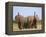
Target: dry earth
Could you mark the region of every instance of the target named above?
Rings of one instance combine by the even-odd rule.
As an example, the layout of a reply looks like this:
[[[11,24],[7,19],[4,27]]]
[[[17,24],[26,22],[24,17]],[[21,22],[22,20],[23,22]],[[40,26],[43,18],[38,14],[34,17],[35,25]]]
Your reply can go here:
[[[27,29],[20,29],[22,30],[19,29],[17,24],[13,23],[13,31],[23,31],[34,30],[41,30],[42,28],[42,24],[37,24],[37,28],[33,28]]]

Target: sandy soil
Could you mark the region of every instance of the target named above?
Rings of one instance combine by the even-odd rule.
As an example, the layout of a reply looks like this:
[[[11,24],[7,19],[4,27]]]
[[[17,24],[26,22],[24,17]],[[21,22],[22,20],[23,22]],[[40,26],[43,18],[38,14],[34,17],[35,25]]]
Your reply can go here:
[[[20,29],[22,30],[19,29],[17,24],[13,23],[13,31],[23,31],[34,30],[41,30],[42,29],[42,25],[41,24],[37,24],[37,28],[33,28],[27,29]]]

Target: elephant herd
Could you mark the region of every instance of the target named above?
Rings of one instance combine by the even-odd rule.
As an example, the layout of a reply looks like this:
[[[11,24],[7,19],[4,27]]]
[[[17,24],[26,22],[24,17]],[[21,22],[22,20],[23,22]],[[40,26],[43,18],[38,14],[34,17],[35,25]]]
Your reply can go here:
[[[19,15],[19,12],[17,16],[15,16],[16,21],[18,25],[19,29],[30,28],[34,28],[32,27],[37,28],[37,17],[36,19],[35,14],[34,12],[34,16],[31,16],[25,17],[21,15]]]

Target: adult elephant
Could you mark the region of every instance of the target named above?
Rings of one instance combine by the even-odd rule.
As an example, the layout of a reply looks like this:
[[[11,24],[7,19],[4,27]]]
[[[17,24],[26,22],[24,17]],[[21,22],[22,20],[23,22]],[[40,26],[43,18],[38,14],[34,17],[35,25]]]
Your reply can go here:
[[[34,28],[33,27],[37,28],[37,20],[38,22],[37,18],[38,20],[38,16],[39,15],[35,16],[35,12],[34,11],[34,16],[28,16],[27,18],[28,22],[27,20],[28,24],[29,29],[30,28]]]
[[[15,18],[18,25],[19,29],[23,29],[24,27],[24,17],[21,15],[17,15]]]
[[[33,27],[37,28],[36,24],[37,26],[36,22],[37,24],[37,20],[36,17],[32,16],[28,16],[28,17],[27,21],[28,19],[27,23],[28,21],[28,26],[29,28],[33,28]]]

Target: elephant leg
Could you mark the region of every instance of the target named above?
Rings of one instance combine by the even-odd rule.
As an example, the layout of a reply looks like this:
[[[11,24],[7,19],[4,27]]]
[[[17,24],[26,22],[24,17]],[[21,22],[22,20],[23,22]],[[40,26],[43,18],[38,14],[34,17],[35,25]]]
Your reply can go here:
[[[21,26],[21,29],[23,29],[23,24],[19,25]]]
[[[31,24],[31,28],[33,28],[33,24]]]
[[[33,28],[33,23],[29,24],[31,25],[31,28]]]
[[[34,27],[30,24],[29,23],[29,28],[33,28]]]
[[[18,22],[18,25],[19,29],[22,29],[21,22]]]
[[[19,30],[20,28],[21,30],[21,26],[20,25],[22,24],[18,23]]]

